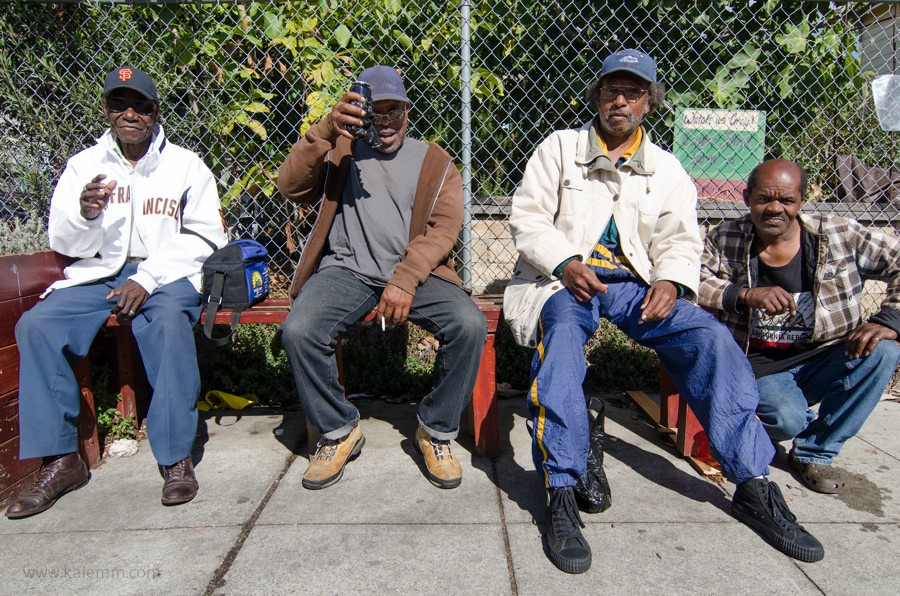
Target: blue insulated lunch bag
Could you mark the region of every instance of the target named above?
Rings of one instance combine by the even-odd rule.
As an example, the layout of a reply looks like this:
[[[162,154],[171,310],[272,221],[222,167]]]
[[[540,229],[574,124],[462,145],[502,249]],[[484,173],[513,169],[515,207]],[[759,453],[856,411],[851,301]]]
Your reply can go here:
[[[254,240],[235,240],[215,252],[207,258],[202,269],[202,286],[201,290],[203,305],[207,310],[204,326],[204,335],[216,345],[223,345],[229,342],[237,326],[241,311],[265,299],[269,292],[268,253],[264,247]],[[217,312],[221,308],[233,308],[230,333],[221,338],[212,338],[212,331]]]

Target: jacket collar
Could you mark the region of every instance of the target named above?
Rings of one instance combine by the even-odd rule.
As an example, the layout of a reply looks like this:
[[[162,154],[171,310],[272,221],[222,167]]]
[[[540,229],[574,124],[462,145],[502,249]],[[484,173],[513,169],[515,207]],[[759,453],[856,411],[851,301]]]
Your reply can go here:
[[[147,152],[139,161],[134,170],[144,170],[149,171],[155,169],[159,163],[161,155],[167,144],[165,134],[162,126],[157,124]],[[110,128],[107,128],[101,136],[97,140],[97,144],[103,147],[117,160],[130,165],[123,155],[119,147],[115,137],[112,133]]]
[[[824,222],[819,218],[799,213],[798,218],[801,224],[801,241],[803,256],[803,265],[813,278],[817,264],[820,244],[820,239],[826,236],[822,229]],[[738,220],[738,225],[744,238],[743,246],[747,247],[747,258],[750,264],[750,274],[753,280],[758,277],[758,258],[753,245],[756,238],[754,229],[749,212]]]
[[[587,167],[587,173],[598,170],[617,171],[600,144],[597,131],[595,126],[596,117],[579,128],[579,135],[576,153],[576,163]],[[628,167],[635,173],[641,175],[652,175],[655,170],[648,149],[648,145],[651,141],[648,131],[642,127],[642,140],[637,150],[622,167]]]

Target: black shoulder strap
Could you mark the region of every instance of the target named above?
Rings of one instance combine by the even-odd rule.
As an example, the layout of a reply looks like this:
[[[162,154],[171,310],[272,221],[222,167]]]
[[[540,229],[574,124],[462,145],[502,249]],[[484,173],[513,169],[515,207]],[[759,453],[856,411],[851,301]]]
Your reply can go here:
[[[196,236],[205,242],[212,250],[214,252],[218,250],[218,246],[207,238],[200,234],[184,226],[183,218],[189,192],[192,187],[188,187],[183,193],[180,200],[179,217],[179,229],[180,233]]]
[[[212,343],[217,346],[223,346],[230,342],[231,338],[237,327],[241,312],[238,308],[232,312],[231,329],[228,334],[220,338],[214,338],[212,335],[215,319],[221,305],[225,278],[224,272],[215,272],[208,301],[206,305],[206,316],[203,328],[204,336]]]

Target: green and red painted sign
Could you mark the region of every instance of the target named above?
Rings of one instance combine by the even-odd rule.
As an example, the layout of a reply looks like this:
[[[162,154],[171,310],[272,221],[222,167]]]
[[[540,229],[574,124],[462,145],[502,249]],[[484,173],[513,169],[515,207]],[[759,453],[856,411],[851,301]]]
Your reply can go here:
[[[673,151],[695,182],[700,199],[741,201],[747,177],[752,169],[763,160],[765,141],[765,112],[756,111],[678,108],[676,114]]]

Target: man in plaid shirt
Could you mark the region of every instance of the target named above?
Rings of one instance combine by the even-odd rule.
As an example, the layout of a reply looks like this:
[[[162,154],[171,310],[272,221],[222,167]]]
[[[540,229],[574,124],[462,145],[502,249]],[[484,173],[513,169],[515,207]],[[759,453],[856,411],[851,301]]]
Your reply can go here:
[[[700,305],[717,309],[721,319],[747,354],[757,380],[761,400],[756,412],[773,441],[794,440],[788,461],[810,490],[836,494],[846,488],[847,474],[831,465],[844,443],[858,432],[882,395],[900,360],[897,341],[900,323],[900,240],[890,234],[867,229],[854,221],[832,215],[808,216],[799,213],[805,201],[807,175],[801,167],[789,160],[775,159],[761,163],[751,172],[743,198],[750,212],[739,219],[723,223],[707,233],[701,265]],[[865,280],[879,280],[888,284],[880,310],[866,320],[861,302]],[[818,414],[810,408],[819,403]]]

